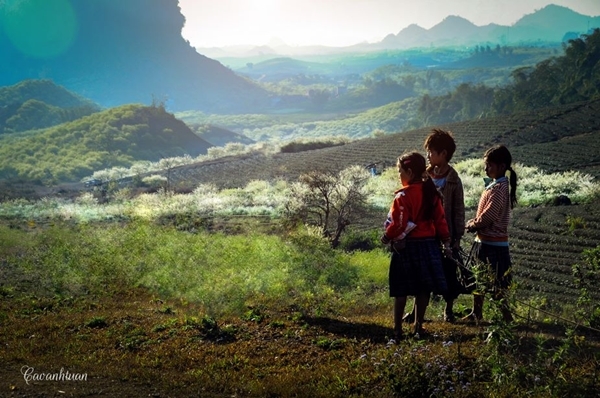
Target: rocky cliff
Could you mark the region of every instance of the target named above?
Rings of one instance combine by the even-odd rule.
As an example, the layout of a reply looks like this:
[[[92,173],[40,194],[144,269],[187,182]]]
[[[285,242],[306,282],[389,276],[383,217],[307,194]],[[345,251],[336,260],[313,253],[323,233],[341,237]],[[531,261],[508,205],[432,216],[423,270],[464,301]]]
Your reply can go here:
[[[0,55],[3,61],[0,65],[0,85],[11,85],[26,79],[51,79],[57,83],[106,107],[130,103],[164,102],[168,109],[174,111],[192,109],[210,112],[244,112],[256,110],[265,103],[266,93],[261,88],[242,78],[218,62],[197,53],[180,34],[186,20],[180,10],[177,0],[0,0]]]

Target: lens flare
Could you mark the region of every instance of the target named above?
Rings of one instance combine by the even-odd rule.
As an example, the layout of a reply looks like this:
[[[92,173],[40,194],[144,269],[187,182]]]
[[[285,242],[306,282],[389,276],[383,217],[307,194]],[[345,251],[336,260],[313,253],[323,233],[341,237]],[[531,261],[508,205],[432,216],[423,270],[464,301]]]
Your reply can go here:
[[[10,0],[1,3],[0,20],[7,36],[14,46],[25,55],[37,58],[52,58],[67,51],[74,41],[77,30],[77,18],[69,0]]]

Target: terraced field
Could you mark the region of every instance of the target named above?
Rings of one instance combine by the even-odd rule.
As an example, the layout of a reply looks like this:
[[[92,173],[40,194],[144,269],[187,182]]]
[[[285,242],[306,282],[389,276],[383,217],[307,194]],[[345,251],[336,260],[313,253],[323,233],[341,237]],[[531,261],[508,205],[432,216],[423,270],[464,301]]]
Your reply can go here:
[[[510,232],[511,236],[511,252],[515,266],[516,279],[519,284],[519,291],[524,295],[531,295],[542,294],[548,297],[550,302],[554,301],[561,302],[565,300],[572,301],[580,294],[575,288],[572,273],[572,265],[581,261],[581,254],[584,250],[593,248],[600,244],[600,200],[594,203],[570,206],[554,206],[531,208],[518,208],[514,210]],[[567,221],[568,217],[579,217],[585,221],[583,228],[570,231]],[[593,292],[596,299],[600,300],[600,292]]]
[[[458,145],[455,160],[482,156],[485,149],[496,143],[503,143],[509,146],[515,160],[529,166],[536,166],[550,172],[573,170],[584,172],[600,179],[600,100],[596,100],[507,117],[468,121],[440,126],[453,131]],[[542,293],[557,300],[571,300],[577,297],[570,266],[579,261],[583,250],[593,248],[600,244],[600,200],[593,204],[552,207],[518,208],[514,210],[511,231],[516,278],[520,285],[520,292],[527,295]],[[252,155],[233,157],[181,167],[172,171],[175,184],[194,186],[200,183],[212,183],[221,188],[245,186],[250,180],[295,179],[301,174],[312,169],[338,171],[352,164],[366,165],[375,162],[390,166],[403,151],[414,149],[421,150],[422,142],[430,128],[411,131],[357,141],[342,146],[310,151],[270,156]],[[570,216],[585,219],[585,228],[569,231],[566,219]],[[365,220],[358,228],[378,228],[383,215],[373,215],[371,219]],[[465,249],[469,244],[467,236]]]
[[[476,120],[438,126],[453,131],[457,141],[455,160],[482,156],[486,148],[497,143],[503,143],[509,146],[515,160],[526,165],[539,167],[548,171],[578,170],[600,178],[600,100],[596,100],[507,117]],[[391,166],[403,151],[414,149],[421,150],[423,141],[430,129],[424,128],[375,138],[364,139],[341,146],[297,153],[276,154],[272,156],[254,155],[227,158],[180,167],[172,171],[174,183],[194,186],[200,183],[212,183],[222,188],[242,187],[249,181],[257,179],[280,179],[294,180],[301,174],[311,169],[331,170],[335,172],[354,164],[365,165],[376,162]]]

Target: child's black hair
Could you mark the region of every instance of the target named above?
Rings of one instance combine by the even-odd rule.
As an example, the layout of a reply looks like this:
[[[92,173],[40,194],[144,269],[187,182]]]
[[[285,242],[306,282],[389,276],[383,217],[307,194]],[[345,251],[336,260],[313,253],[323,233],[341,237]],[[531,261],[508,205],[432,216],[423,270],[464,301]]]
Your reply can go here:
[[[456,144],[451,131],[447,131],[437,128],[433,128],[430,133],[426,138],[423,146],[427,150],[432,149],[437,152],[441,152],[446,149],[446,158],[447,162],[450,162],[456,149]]]
[[[443,201],[443,196],[437,189],[434,183],[426,172],[426,160],[419,152],[408,152],[399,157],[398,160],[397,165],[406,170],[410,169],[413,174],[413,178],[411,182],[423,181],[423,216],[425,220],[432,220],[436,197]]]
[[[510,172],[510,203],[512,209],[517,203],[516,191],[517,187],[517,173],[513,170],[511,165],[512,161],[512,156],[509,150],[505,146],[500,144],[492,147],[485,152],[484,157],[487,161],[500,165],[501,164],[505,164],[506,170]]]

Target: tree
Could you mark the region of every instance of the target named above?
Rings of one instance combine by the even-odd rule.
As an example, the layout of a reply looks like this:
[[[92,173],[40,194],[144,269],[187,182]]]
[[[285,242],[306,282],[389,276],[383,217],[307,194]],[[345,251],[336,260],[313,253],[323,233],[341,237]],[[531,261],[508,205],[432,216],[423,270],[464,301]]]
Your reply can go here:
[[[355,222],[365,212],[367,199],[365,184],[369,177],[368,173],[362,166],[353,166],[339,172],[337,175],[329,171],[314,171],[301,175],[298,182],[292,185],[289,199],[285,206],[286,217],[293,221],[300,222],[320,228],[324,236],[328,238],[331,244],[335,249],[339,244],[341,235],[345,231],[347,226]]]
[[[171,174],[173,169],[176,165],[176,162],[174,158],[163,158],[159,161],[158,165],[161,170],[166,170],[166,180],[167,178],[165,190],[170,193],[172,185]]]

